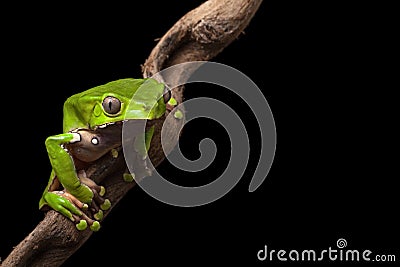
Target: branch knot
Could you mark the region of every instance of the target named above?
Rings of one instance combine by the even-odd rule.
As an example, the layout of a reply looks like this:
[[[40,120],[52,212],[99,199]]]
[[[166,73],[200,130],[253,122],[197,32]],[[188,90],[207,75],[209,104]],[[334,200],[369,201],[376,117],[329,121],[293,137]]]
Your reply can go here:
[[[233,26],[230,22],[218,19],[219,18],[204,18],[199,21],[192,29],[192,38],[196,40],[199,43],[204,44],[208,44],[222,42],[226,36],[234,32]]]

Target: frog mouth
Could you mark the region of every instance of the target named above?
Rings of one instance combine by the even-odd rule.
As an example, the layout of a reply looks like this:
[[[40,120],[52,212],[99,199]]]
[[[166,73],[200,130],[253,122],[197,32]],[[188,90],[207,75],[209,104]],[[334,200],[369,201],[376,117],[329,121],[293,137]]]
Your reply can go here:
[[[122,142],[122,122],[108,123],[105,127],[99,128],[99,127],[94,130],[88,129],[80,129],[74,132],[80,137],[76,141],[68,144],[65,144],[64,148],[72,154],[74,158],[79,160],[83,162],[92,162],[98,159],[114,148],[121,146]]]
[[[108,128],[109,126],[116,125],[122,125],[124,121],[125,122],[128,120],[121,120],[123,121],[112,122],[106,123],[99,125],[95,126],[93,130],[95,131],[101,129]]]
[[[108,123],[100,125],[94,129],[79,129],[73,132],[79,136],[76,141],[65,145],[64,148],[72,154],[74,158],[82,162],[90,163],[95,161],[100,158],[108,152],[127,143],[133,145],[138,136],[143,136],[153,124],[145,120],[126,120],[116,122]],[[124,130],[124,136],[122,135]]]
[[[139,119],[135,120],[124,120],[115,122],[111,122],[99,125],[95,127],[92,131],[95,133],[97,133],[105,136],[110,135],[117,135],[121,136],[124,129],[125,133],[125,136],[134,137],[135,137],[145,132],[150,128],[151,128],[154,123],[151,121]]]

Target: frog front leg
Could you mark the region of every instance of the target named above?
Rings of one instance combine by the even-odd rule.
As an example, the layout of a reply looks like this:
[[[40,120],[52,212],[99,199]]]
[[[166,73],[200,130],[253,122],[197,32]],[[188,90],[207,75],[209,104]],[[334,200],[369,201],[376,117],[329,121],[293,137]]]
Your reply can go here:
[[[88,204],[92,204],[94,193],[89,186],[81,182],[77,174],[73,160],[70,154],[64,149],[63,145],[80,141],[82,137],[77,133],[66,133],[48,137],[45,143],[46,147],[53,170],[52,173],[58,180],[64,188],[64,191],[59,191],[45,192],[43,196],[44,200],[49,206],[75,222],[76,220],[80,218],[77,228],[81,230],[85,229],[87,225],[86,223],[89,223],[92,230],[97,231],[100,227],[99,222],[91,219],[82,212],[82,209],[88,208]]]

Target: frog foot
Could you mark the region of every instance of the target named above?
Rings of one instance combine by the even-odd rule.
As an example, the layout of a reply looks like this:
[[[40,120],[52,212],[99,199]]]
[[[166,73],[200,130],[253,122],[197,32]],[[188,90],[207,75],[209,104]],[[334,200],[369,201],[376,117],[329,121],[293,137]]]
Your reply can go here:
[[[100,211],[101,215],[96,215],[97,213],[93,215],[94,220],[88,216],[84,211],[88,212],[88,210],[89,206],[87,204],[83,203],[80,201],[75,197],[67,192],[63,192],[63,197],[65,198],[74,205],[78,208],[80,209],[81,213],[80,215],[75,213],[72,213],[72,217],[74,222],[78,222],[76,224],[76,228],[79,230],[84,230],[86,229],[88,225],[92,231],[97,231],[100,229],[100,225],[99,220],[101,220],[103,217],[102,211]]]
[[[96,219],[98,219],[95,217],[102,218],[103,216],[103,211],[107,210],[111,207],[111,203],[108,199],[104,198],[105,193],[106,191],[104,186],[100,186],[98,185],[92,180],[87,177],[85,172],[86,171],[82,170],[78,172],[78,177],[80,178],[81,182],[87,186],[92,190],[93,194],[93,201],[92,201],[90,209]]]
[[[64,191],[53,191],[49,192],[45,195],[45,199],[49,206],[60,213],[68,218],[75,223],[78,230],[85,230],[89,224],[91,231],[98,231],[100,228],[100,223],[96,220],[91,219],[86,215],[84,211],[88,210],[88,205],[80,201],[75,197],[69,193]]]

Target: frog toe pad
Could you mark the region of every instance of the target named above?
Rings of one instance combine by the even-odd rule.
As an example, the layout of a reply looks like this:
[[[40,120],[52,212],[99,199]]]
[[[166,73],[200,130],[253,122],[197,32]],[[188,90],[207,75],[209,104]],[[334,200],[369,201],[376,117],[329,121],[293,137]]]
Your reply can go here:
[[[76,223],[76,228],[81,231],[86,229],[87,228],[87,224],[86,220],[84,220],[82,219],[77,225]]]
[[[104,215],[102,210],[99,210],[98,212],[93,215],[93,217],[97,220],[102,220]]]
[[[111,207],[111,203],[109,199],[105,199],[103,203],[103,204],[100,205],[100,208],[103,210],[107,210]]]
[[[94,221],[90,227],[91,230],[94,231],[98,231],[100,228],[100,223],[98,221]]]

